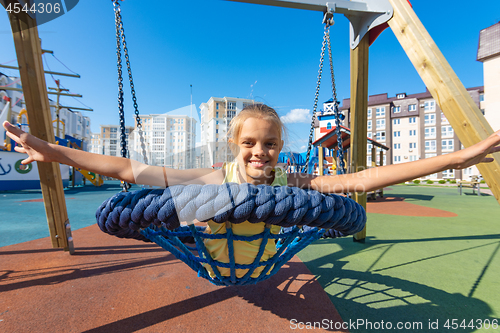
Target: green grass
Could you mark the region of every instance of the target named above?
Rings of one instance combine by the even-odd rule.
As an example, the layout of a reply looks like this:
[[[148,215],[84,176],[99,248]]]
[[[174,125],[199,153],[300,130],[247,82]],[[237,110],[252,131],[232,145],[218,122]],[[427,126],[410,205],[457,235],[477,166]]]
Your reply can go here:
[[[448,331],[442,325],[449,319],[466,320],[468,325],[472,319],[491,320],[500,318],[500,284],[497,279],[500,274],[500,206],[493,196],[459,195],[456,187],[405,186],[400,184],[385,192],[386,196],[405,197],[405,201],[422,206],[442,209],[456,213],[458,217],[442,218],[397,216],[381,214],[368,214],[366,243],[353,242],[351,237],[335,240],[319,240],[298,254],[322,285],[345,321],[363,319],[373,322],[421,322],[423,329],[400,330],[406,332],[429,332],[429,322],[439,321],[440,328],[436,332]],[[454,330],[460,332],[482,331],[468,327]],[[374,332],[363,328],[349,330],[353,332]],[[496,331],[491,328],[483,332]]]

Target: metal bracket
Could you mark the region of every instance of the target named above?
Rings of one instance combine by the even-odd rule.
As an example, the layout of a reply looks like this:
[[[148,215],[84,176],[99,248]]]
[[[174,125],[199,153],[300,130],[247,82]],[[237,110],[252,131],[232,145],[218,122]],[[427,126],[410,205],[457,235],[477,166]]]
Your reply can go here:
[[[393,15],[393,9],[388,0],[373,0],[347,1],[342,0],[334,2],[327,2],[326,6],[328,11],[334,13],[341,13],[350,20],[350,45],[351,49],[355,49],[361,40],[366,34],[370,30],[375,27],[385,23],[391,19]]]
[[[393,14],[393,8],[388,0],[359,0],[355,1],[341,0],[334,1],[316,0],[226,0],[229,1],[251,3],[272,6],[310,10],[344,14],[350,20],[350,45],[351,49],[355,49],[366,33],[375,27],[385,23],[391,19]]]
[[[75,251],[72,234],[71,231],[71,227],[68,219],[65,223],[66,234],[68,246],[67,250],[68,250],[71,255],[72,255],[76,252]]]

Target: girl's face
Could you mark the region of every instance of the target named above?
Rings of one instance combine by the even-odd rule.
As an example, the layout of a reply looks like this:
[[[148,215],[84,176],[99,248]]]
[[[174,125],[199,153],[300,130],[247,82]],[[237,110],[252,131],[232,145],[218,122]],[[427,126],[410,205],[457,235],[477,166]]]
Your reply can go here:
[[[274,179],[274,174],[273,170],[277,163],[283,143],[279,138],[278,130],[273,122],[267,120],[256,118],[249,118],[244,121],[236,143],[239,148],[237,158],[240,173],[244,180],[255,185],[264,184],[270,185]]]

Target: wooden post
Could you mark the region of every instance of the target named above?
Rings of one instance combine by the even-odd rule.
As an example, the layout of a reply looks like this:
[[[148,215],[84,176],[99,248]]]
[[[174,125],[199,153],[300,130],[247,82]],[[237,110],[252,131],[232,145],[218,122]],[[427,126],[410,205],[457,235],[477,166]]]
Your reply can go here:
[[[376,161],[376,148],[373,144],[371,150],[371,165],[372,167],[376,167],[377,166]]]
[[[323,174],[323,167],[324,159],[323,148],[322,146],[318,146],[318,160],[319,166],[318,164],[319,170],[319,176],[322,176]]]
[[[357,49],[351,50],[351,142],[350,168],[353,173],[366,169],[367,144],[366,140],[367,132],[367,115],[368,93],[368,74],[369,42],[369,33],[367,33],[356,48]],[[354,195],[354,200],[366,209],[366,192],[361,193],[357,192]],[[366,225],[363,230],[354,235],[354,240],[364,242],[366,235]]]
[[[464,146],[468,147],[486,138],[494,132],[469,94],[452,69],[406,0],[389,0],[394,10],[393,18],[388,23],[403,48],[432,95],[449,121],[458,137]],[[494,161],[487,164],[476,165],[500,204],[500,153],[493,154]]]
[[[41,45],[35,20],[28,16],[25,12],[22,11],[18,14],[9,14],[13,35],[25,101],[30,123],[30,131],[34,136],[52,143],[55,141],[42,61],[41,54]],[[38,169],[49,229],[53,247],[72,251],[72,238],[69,243],[70,231],[59,163],[38,163]]]

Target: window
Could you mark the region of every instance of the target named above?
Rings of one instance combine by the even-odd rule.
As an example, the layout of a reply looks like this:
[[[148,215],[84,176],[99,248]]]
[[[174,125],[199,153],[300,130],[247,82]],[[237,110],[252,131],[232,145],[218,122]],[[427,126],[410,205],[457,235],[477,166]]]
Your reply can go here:
[[[397,149],[401,149],[401,144],[399,143],[395,143],[394,145],[394,149],[397,150]]]
[[[428,140],[426,141],[425,142],[425,151],[436,151],[436,140]]]
[[[412,149],[416,149],[416,147],[417,143],[415,142],[410,142],[409,144],[409,148]]]
[[[381,108],[376,108],[376,116],[377,118],[382,117],[386,116],[385,115],[385,107],[379,107]]]
[[[327,125],[326,129],[327,128],[328,129],[332,129],[332,127],[331,122],[328,122]]]
[[[394,162],[401,162],[401,156],[394,156]]]
[[[452,139],[450,140],[442,140],[442,150],[445,151],[453,151],[454,147],[454,143]]]
[[[442,171],[442,178],[449,178],[453,179],[455,177],[454,175],[454,171],[453,169],[450,169]]]
[[[436,136],[436,128],[434,127],[428,127],[426,128],[425,129],[425,138],[435,138]]]
[[[236,116],[236,111],[227,111],[227,117],[231,119],[234,118],[235,114]]]
[[[426,114],[425,117],[425,125],[435,125],[436,119],[435,114]]]
[[[368,108],[367,113],[367,118],[371,118],[372,116],[372,109],[370,108]]]
[[[410,130],[409,132],[409,136],[416,136],[416,130]]]
[[[219,118],[219,112],[216,112],[216,118]]]
[[[227,105],[227,109],[230,110],[236,110],[236,102],[228,102]]]
[[[368,120],[367,125],[367,130],[370,130],[368,131],[372,130],[372,121],[370,120]]]
[[[394,106],[393,108],[393,112],[396,113],[400,113],[401,111],[401,107],[399,106]]]
[[[385,141],[385,131],[378,131],[376,134],[376,140],[379,141]]]
[[[435,101],[426,101],[424,104],[424,111],[427,112],[435,111]]]
[[[112,133],[116,133],[117,132],[117,128],[110,128],[110,132]]]
[[[219,110],[219,103],[216,103],[216,110]]]
[[[409,158],[410,161],[416,161],[417,160],[417,156],[415,155],[410,155]]]
[[[409,107],[409,111],[416,111],[417,110],[416,105],[417,104],[410,104]]]
[[[399,125],[400,123],[400,119],[394,119],[393,122],[394,125]]]
[[[425,158],[429,158],[437,156],[436,155],[436,153],[429,153],[427,154],[426,152],[425,157]]]
[[[401,94],[397,94],[396,96],[398,99],[402,99],[406,97],[406,93],[399,93]]]
[[[376,129],[385,129],[385,119],[377,119],[376,122]]]
[[[409,123],[412,124],[412,123],[416,123],[416,117],[410,117],[409,119]]]
[[[110,136],[110,138],[117,138],[117,133],[111,133]]]
[[[454,132],[452,126],[443,126],[441,127],[442,131],[441,135],[443,138],[452,137],[454,136]]]
[[[400,133],[401,135],[400,131],[394,131],[394,137],[400,137],[401,136]]]
[[[479,101],[482,102],[484,101],[484,94],[480,94],[479,97]]]

